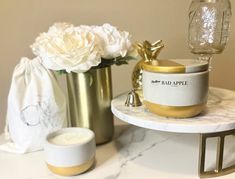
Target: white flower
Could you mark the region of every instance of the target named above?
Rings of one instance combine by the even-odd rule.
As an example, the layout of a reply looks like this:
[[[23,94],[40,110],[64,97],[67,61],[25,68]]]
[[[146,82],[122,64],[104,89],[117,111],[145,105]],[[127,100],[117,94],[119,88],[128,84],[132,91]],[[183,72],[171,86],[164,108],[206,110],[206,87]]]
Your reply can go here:
[[[109,24],[105,24],[102,26],[93,26],[92,28],[94,32],[94,33],[98,35],[100,39],[100,42],[103,48],[103,52],[102,58],[109,59],[111,59],[120,56],[124,57],[127,53],[131,46],[130,36],[128,32],[124,31],[119,31],[116,27],[112,26]]]
[[[50,27],[48,33],[43,33],[37,38],[35,42],[31,47],[34,53],[42,58],[42,62],[47,69],[58,70],[66,70],[66,72],[84,72],[90,69],[91,67],[96,66],[101,62],[102,48],[98,45],[99,42],[96,35],[90,30],[84,26],[80,28],[66,23],[57,23]]]

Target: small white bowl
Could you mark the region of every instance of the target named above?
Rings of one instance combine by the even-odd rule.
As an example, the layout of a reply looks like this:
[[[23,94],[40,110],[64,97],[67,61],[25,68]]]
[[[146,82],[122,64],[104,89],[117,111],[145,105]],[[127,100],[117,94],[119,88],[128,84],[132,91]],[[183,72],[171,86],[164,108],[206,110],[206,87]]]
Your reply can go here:
[[[54,173],[59,175],[70,176],[76,175],[82,173],[86,171],[93,165],[95,158],[95,151],[96,147],[95,142],[94,132],[89,129],[83,128],[79,128],[76,127],[72,128],[65,128],[49,134],[46,139],[44,147],[45,158],[48,168]]]

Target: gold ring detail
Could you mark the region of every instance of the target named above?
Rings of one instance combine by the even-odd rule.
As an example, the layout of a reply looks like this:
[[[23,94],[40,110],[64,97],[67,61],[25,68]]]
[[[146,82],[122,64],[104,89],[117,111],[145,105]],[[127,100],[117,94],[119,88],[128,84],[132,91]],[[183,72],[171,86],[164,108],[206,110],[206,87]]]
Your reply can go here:
[[[72,176],[80,174],[86,171],[91,167],[95,160],[95,157],[92,158],[92,159],[85,163],[77,166],[67,167],[59,167],[51,165],[47,163],[47,165],[50,171],[51,171],[56,174],[64,176]]]
[[[146,101],[144,101],[145,106],[152,112],[158,115],[166,117],[183,118],[189,118],[197,115],[201,113],[206,106],[206,104],[202,104],[189,106],[169,106],[161,105],[153,103]]]
[[[184,65],[177,63],[173,61],[167,60],[151,60],[153,61],[144,62],[142,65],[143,70],[151,72],[164,73],[185,73],[186,71],[186,69]]]

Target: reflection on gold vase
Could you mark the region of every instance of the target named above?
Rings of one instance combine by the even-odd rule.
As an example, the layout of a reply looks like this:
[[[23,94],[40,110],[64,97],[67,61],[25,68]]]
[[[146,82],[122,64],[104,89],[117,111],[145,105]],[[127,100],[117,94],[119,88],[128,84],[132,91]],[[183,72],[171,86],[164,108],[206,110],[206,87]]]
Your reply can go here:
[[[96,144],[101,144],[109,141],[112,139],[114,131],[113,116],[111,111],[112,89],[111,71],[111,67],[100,68],[92,69],[86,72],[82,73],[71,73],[66,75],[67,83],[69,104],[70,120],[72,127],[82,127],[89,128],[94,131],[95,134]]]

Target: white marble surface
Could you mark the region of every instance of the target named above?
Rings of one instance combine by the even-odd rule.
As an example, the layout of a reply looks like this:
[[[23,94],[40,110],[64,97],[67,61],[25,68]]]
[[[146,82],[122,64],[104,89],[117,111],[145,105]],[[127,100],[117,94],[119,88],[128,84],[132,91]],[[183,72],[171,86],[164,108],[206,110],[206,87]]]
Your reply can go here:
[[[125,102],[127,94],[124,94],[117,97],[112,101],[112,111],[116,117],[124,121],[134,125],[150,129],[158,130],[163,131],[185,133],[208,133],[224,131],[229,130],[235,128],[235,91],[233,91],[217,88],[210,88],[209,93],[209,97],[208,101],[207,108],[202,114],[193,118],[182,119],[178,119],[161,117],[149,112],[144,105],[137,107],[125,107]]]
[[[19,155],[0,152],[0,179],[7,179],[79,179],[79,178],[86,179],[155,179],[198,179],[197,171],[198,161],[198,150],[199,134],[181,134],[162,132],[141,128],[129,125],[118,125],[116,128],[116,136],[113,141],[104,145],[97,147],[96,154],[96,164],[90,171],[80,175],[72,177],[63,177],[55,175],[48,170],[45,164],[43,153],[42,151],[23,155]],[[235,136],[226,139],[226,145],[224,158],[226,163],[235,162],[235,158],[234,154],[235,148]],[[209,141],[207,155],[207,160],[211,161],[206,165],[208,169],[213,165],[213,161],[215,144],[213,141]],[[235,173],[220,177],[218,179],[235,179]],[[3,135],[0,138],[0,143],[3,143]]]

